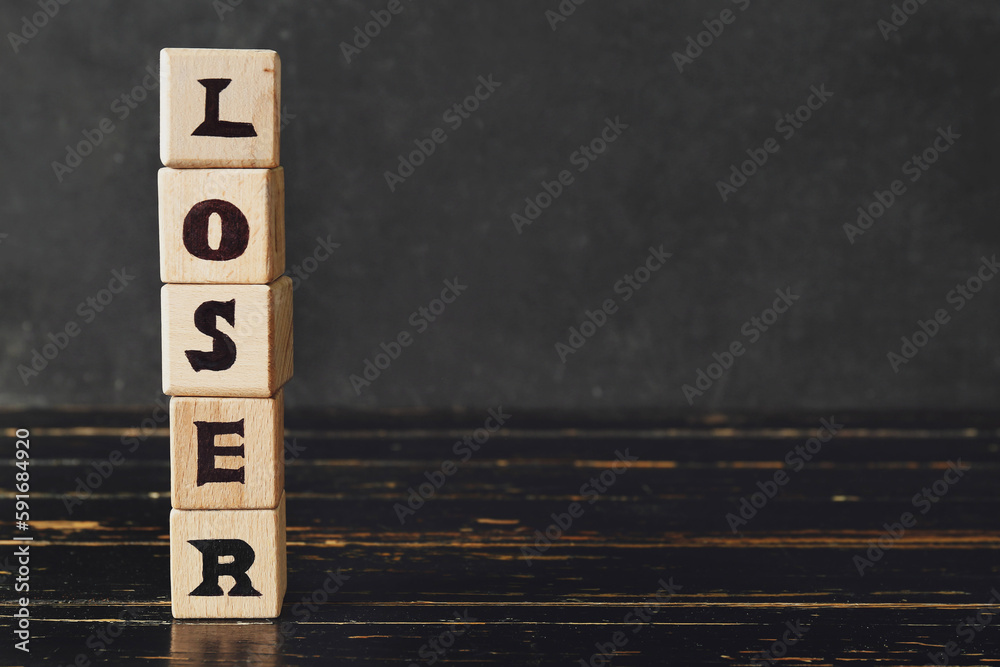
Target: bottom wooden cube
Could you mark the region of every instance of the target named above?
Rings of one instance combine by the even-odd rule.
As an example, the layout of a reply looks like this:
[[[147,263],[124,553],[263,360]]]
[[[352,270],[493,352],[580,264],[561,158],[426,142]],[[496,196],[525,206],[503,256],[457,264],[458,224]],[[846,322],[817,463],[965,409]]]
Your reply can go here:
[[[172,510],[170,514],[170,552],[172,613],[175,618],[271,618],[279,616],[286,586],[285,517],[285,496],[283,492],[277,508],[260,510]]]

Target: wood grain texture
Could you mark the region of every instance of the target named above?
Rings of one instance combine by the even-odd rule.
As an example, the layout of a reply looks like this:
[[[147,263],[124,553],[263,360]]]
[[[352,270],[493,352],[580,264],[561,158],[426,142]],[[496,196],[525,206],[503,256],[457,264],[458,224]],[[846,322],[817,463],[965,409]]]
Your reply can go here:
[[[283,495],[276,508],[265,510],[170,510],[170,525],[171,612],[175,618],[272,618],[280,614],[286,587],[285,501]],[[203,579],[203,552],[191,544],[191,540],[238,540],[252,547],[252,561],[245,573],[255,595],[234,595],[237,578],[230,576],[211,577],[211,583],[218,583],[222,592],[217,595],[194,595],[207,579]]]
[[[202,283],[267,284],[278,278],[285,270],[284,191],[284,170],[278,167],[273,169],[160,169],[158,175],[160,274],[164,283]],[[196,216],[200,204],[216,200],[232,204],[242,216],[239,222],[245,226],[245,242],[239,255],[230,259],[214,259],[199,257],[185,246],[186,219]],[[219,213],[210,213],[208,229],[209,248],[216,251],[220,248],[222,221]]]
[[[271,397],[292,377],[293,369],[292,280],[283,276],[269,285],[164,285],[161,291],[163,390],[166,395],[195,396]],[[196,371],[186,351],[209,352],[217,345],[228,346],[227,339],[235,348],[235,358],[231,366],[220,370],[204,369]],[[209,302],[227,304],[233,300],[233,325],[220,315],[209,319],[225,339],[215,339],[199,330],[195,318],[200,307]]]
[[[266,50],[205,49],[167,48],[160,51],[161,90],[160,143],[161,161],[165,167],[184,168],[222,167],[227,168],[273,168],[279,165],[280,94],[280,60],[277,52]],[[229,79],[230,83],[218,93],[218,120],[231,123],[250,123],[256,136],[199,136],[194,134],[206,119],[206,98],[208,89],[200,80]]]
[[[638,416],[604,423],[596,413],[556,417],[512,410],[513,417],[444,483],[416,514],[401,524],[394,509],[454,455],[454,445],[482,425],[485,414],[474,411],[446,415],[403,410],[364,415],[336,410],[288,411],[287,422],[288,591],[280,619],[247,625],[170,619],[168,550],[169,474],[166,424],[151,430],[141,426],[157,410],[0,413],[0,434],[11,439],[17,427],[32,431],[33,534],[32,625],[39,637],[32,664],[67,665],[79,654],[113,663],[326,665],[426,664],[419,652],[446,631],[462,628],[454,613],[476,618],[437,663],[464,665],[576,665],[621,629],[629,638],[612,665],[750,665],[796,619],[811,628],[777,665],[930,664],[927,653],[957,640],[963,650],[952,665],[994,664],[996,648],[993,624],[966,645],[955,626],[985,608],[1000,577],[997,476],[1000,471],[1000,417],[988,414],[837,415],[845,426],[738,535],[729,530],[724,516],[782,467],[785,454],[812,437],[821,415],[686,415],[672,422]],[[572,502],[581,502],[580,485],[614,464],[616,450],[626,450],[640,459],[547,551],[527,565],[520,551]],[[918,524],[861,577],[851,561],[882,535],[882,525],[909,510],[919,514]],[[82,503],[67,510],[66,495],[115,449],[125,452],[126,461]],[[972,470],[924,515],[913,509],[912,496],[934,483],[959,458]],[[119,637],[101,654],[87,647],[87,638],[118,623]],[[660,577],[684,586],[667,603],[650,602]],[[625,616],[649,605],[656,611],[639,627]],[[0,495],[11,503],[13,491],[0,475]],[[12,613],[14,604],[5,597],[0,608]]]
[[[284,410],[283,389],[271,398],[173,397],[170,402],[171,503],[174,509],[269,509],[277,507],[284,488]],[[220,447],[243,446],[242,455],[221,455],[204,458],[214,467],[229,470],[242,470],[240,481],[210,481],[199,484],[199,444],[198,427],[195,422],[237,424],[244,435],[231,434],[216,436],[211,442]]]
[[[277,666],[284,664],[274,649],[282,640],[278,623],[265,621],[246,621],[238,623],[200,620],[174,622],[171,628],[169,650],[171,658],[167,665],[217,664],[224,665],[253,665],[257,667]]]

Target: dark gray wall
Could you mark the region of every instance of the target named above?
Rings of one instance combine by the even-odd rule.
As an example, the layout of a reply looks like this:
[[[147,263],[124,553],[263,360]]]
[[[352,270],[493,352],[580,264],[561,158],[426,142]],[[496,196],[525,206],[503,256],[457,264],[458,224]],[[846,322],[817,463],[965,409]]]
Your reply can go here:
[[[341,245],[295,292],[296,376],[287,388],[289,406],[687,407],[682,388],[736,340],[748,351],[693,404],[698,408],[993,407],[1000,398],[1000,281],[989,282],[959,311],[947,295],[1000,246],[997,217],[1000,9],[992,0],[927,3],[885,40],[876,22],[891,17],[892,2],[754,1],[745,9],[730,1],[586,2],[553,31],[544,13],[559,2],[412,2],[348,64],[338,45],[388,2],[244,2],[219,16],[224,1],[118,2],[70,1],[15,53],[8,36],[0,47],[0,294],[0,400],[5,404],[150,404],[159,394],[159,283],[157,257],[158,92],[123,117],[118,99],[140,84],[161,47],[272,48],[282,56],[288,252],[290,267],[312,253],[320,236]],[[359,396],[350,383],[384,342],[413,329],[408,318],[456,276],[469,289]],[[510,216],[565,168],[576,179],[533,224],[517,232]],[[383,173],[439,126],[449,138],[393,193]],[[781,148],[725,203],[715,183],[771,136]],[[897,178],[907,191],[852,245],[842,226]],[[564,365],[554,347],[609,297],[620,309]],[[886,355],[940,308],[951,319],[897,374]],[[727,7],[736,19],[681,73],[671,55]],[[674,256],[627,303],[613,285],[659,245]],[[598,135],[608,116],[629,126],[583,174],[569,160],[576,148]],[[115,129],[75,169],[58,180],[52,165],[106,117]],[[460,128],[452,130],[441,114],[473,91],[480,74],[502,84]],[[23,381],[17,369],[69,322],[81,329],[39,374]],[[949,126],[961,137],[914,183],[903,164]],[[787,141],[774,124],[822,85],[834,95]],[[754,343],[740,329],[771,304],[779,287],[802,297]],[[124,267],[135,279],[99,314],[77,309]],[[20,0],[0,7],[3,33],[18,32],[38,5]]]

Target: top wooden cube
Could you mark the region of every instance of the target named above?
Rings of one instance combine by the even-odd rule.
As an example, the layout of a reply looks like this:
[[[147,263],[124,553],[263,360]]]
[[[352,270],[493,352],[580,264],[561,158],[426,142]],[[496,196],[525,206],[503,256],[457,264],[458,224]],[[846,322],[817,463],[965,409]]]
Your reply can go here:
[[[280,88],[280,60],[277,52],[266,50],[189,49],[167,48],[160,53],[161,85],[160,153],[163,166],[175,168],[272,168],[279,166]]]

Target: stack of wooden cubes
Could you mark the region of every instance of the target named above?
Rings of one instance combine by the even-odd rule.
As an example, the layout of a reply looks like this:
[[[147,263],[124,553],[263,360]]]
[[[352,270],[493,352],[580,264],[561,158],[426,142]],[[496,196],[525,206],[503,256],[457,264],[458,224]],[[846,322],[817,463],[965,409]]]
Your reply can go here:
[[[292,281],[285,276],[284,180],[279,161],[280,101],[280,62],[276,52],[263,50],[165,49],[161,52],[161,168],[158,180],[162,310],[163,391],[170,396],[171,495],[170,540],[172,613],[176,618],[266,618],[279,616],[286,585],[283,413],[283,386],[292,376]]]

